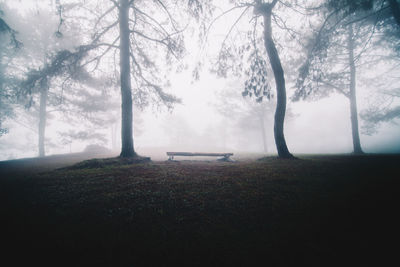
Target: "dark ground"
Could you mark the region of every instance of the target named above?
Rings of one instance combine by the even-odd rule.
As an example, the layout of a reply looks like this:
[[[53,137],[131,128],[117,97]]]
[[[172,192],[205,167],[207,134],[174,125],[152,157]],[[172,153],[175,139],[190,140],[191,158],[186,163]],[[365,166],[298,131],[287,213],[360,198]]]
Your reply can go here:
[[[326,266],[398,266],[399,237],[398,232],[400,155],[369,155],[361,156],[339,155],[335,156],[300,156],[300,160],[282,160],[275,158],[227,163],[212,161],[153,162],[132,164],[111,159],[89,161],[72,168],[57,169],[75,161],[67,157],[49,158],[41,161],[32,159],[0,162],[0,189],[1,241],[3,247],[0,251],[1,262],[11,259],[11,264],[1,266],[14,266],[42,264],[77,266],[283,266],[291,265]]]

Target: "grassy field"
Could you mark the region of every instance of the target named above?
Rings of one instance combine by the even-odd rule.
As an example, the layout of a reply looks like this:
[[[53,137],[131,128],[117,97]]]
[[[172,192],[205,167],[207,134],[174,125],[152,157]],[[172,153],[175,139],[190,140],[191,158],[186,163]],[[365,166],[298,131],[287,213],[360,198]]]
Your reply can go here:
[[[219,266],[339,266],[362,266],[369,264],[388,267],[390,260],[398,261],[398,219],[400,155],[368,155],[362,156],[340,155],[320,156],[300,155],[298,160],[283,160],[271,157],[260,160],[241,159],[233,163],[210,161],[193,161],[132,163],[115,159],[100,159],[88,161],[69,167],[65,166],[77,161],[65,156],[41,161],[32,159],[0,162],[0,183],[1,243],[7,248],[1,250],[1,261],[11,260],[11,264],[1,266],[14,266],[50,263],[54,266]]]

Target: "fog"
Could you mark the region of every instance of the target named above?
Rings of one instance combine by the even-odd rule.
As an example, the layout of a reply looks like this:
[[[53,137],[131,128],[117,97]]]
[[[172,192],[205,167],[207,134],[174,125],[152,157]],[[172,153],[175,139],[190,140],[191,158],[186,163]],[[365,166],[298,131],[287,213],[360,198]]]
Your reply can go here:
[[[242,96],[246,77],[231,75],[223,77],[209,71],[213,66],[211,58],[215,58],[225,37],[226,28],[236,20],[235,14],[216,22],[209,35],[207,47],[198,47],[196,24],[190,24],[185,34],[187,55],[177,63],[184,65],[177,73],[175,68],[167,74],[169,85],[164,90],[180,99],[180,103],[176,103],[170,108],[152,102],[150,97],[147,104],[142,107],[138,104],[137,95],[133,95],[133,135],[134,147],[138,154],[158,160],[167,159],[166,151],[255,153],[259,155],[277,155],[273,129],[276,97],[258,104],[254,99]],[[296,90],[295,83],[296,69],[286,60],[291,56],[284,52],[285,45],[283,41],[283,45],[279,46],[283,67],[286,72],[287,108],[284,132],[288,148],[293,155],[306,153],[319,154],[353,153],[353,147],[349,100],[336,92],[315,101],[307,100],[291,101]],[[48,118],[46,124],[45,151],[46,156],[67,153],[78,153],[84,151],[91,145],[108,149],[112,155],[119,155],[121,148],[120,92],[117,81],[103,89],[110,104],[98,114],[87,107],[89,116],[80,118],[84,109],[78,110],[78,115],[66,112],[59,112],[57,106],[48,108]],[[38,155],[37,109],[15,104],[14,115],[4,119],[1,126],[9,130],[0,137],[0,160],[34,157]],[[360,140],[363,151],[367,153],[400,153],[400,128],[397,117],[379,122],[375,132],[367,134],[363,127],[366,123],[359,115]],[[376,69],[361,69],[362,75],[357,76],[357,101],[359,114],[371,108],[371,102],[374,107],[384,91],[400,86],[398,77],[390,76],[390,87],[376,88],[375,84],[370,83],[365,77],[375,77],[378,71],[385,73],[386,69],[393,69],[389,63],[376,64]],[[56,1],[24,1],[1,1],[1,9],[6,11],[3,17],[19,34],[24,41],[23,21],[14,22],[13,13],[24,18],[36,10],[49,10],[56,7]],[[265,108],[264,126],[265,145],[261,125],[250,113],[251,107]],[[193,79],[193,63],[200,58],[209,57],[210,61],[204,61],[198,80]],[[106,114],[111,117],[107,123],[92,125],[88,120]],[[113,73],[115,62],[107,59],[107,65],[102,69]],[[392,108],[399,104],[398,98],[394,97],[384,103]],[[26,56],[13,62],[17,65],[23,65],[22,61],[34,60],[32,56]],[[270,69],[268,69],[272,93],[276,90]],[[86,133],[78,138],[66,137],[68,133]],[[24,43],[24,53],[29,53],[30,39]],[[274,28],[279,40],[285,40],[278,29]],[[81,31],[87,31],[86,25],[81,24]],[[242,26],[246,27],[249,19],[245,19]],[[294,46],[300,55],[301,46]],[[265,50],[262,46],[263,56],[268,59]],[[225,10],[226,4],[217,9]],[[71,43],[64,45],[69,50]],[[136,76],[132,75],[133,85]],[[57,22],[57,16],[51,20]],[[33,66],[42,66],[28,63]],[[38,32],[44,29],[38,28]]]

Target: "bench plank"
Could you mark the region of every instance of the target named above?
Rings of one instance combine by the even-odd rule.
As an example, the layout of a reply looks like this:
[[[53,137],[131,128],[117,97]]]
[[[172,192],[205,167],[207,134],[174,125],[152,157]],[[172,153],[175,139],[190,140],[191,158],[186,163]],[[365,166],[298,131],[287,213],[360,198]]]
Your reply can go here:
[[[165,153],[169,156],[169,160],[171,160],[171,162],[174,158],[174,156],[215,156],[224,157],[218,160],[222,161],[226,161],[231,162],[234,161],[229,157],[233,155],[233,153],[211,153],[193,152],[167,152]]]
[[[166,152],[168,156],[221,156],[228,157],[233,155],[233,153],[210,153],[192,152]]]

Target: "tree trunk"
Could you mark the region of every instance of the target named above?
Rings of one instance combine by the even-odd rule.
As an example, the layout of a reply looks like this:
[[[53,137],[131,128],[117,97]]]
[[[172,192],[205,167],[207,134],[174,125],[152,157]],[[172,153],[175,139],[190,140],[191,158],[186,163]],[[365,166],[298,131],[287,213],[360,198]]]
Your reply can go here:
[[[284,123],[286,108],[286,93],[284,73],[278,53],[272,37],[271,17],[273,5],[271,4],[264,4],[264,8],[261,9],[264,20],[264,41],[265,45],[269,58],[270,63],[273,70],[274,75],[276,84],[277,96],[277,103],[274,120],[274,131],[275,143],[277,148],[278,154],[280,158],[294,158],[292,154],[289,151],[287,147],[284,135]]]
[[[122,119],[121,124],[121,137],[122,145],[120,157],[132,157],[136,155],[133,145],[132,116],[132,97],[131,90],[130,67],[129,34],[130,36],[129,27],[129,0],[120,0],[119,13],[120,42],[120,71],[121,93],[121,103],[122,101],[121,110],[121,115]]]
[[[266,153],[268,153],[268,148],[266,132],[265,127],[264,118],[264,114],[263,114],[258,118],[260,118],[260,122],[261,130],[263,145],[263,151]]]
[[[45,155],[45,139],[46,117],[47,102],[48,92],[48,86],[47,79],[45,78],[41,80],[40,85],[40,100],[39,115],[38,136],[38,143],[39,157],[44,157]]]
[[[356,91],[356,68],[354,60],[354,48],[353,31],[353,27],[350,23],[348,33],[348,47],[349,55],[350,77],[350,91],[349,98],[350,102],[351,122],[352,130],[353,146],[353,150],[354,154],[364,154],[361,147],[358,126],[358,114],[357,110]]]

